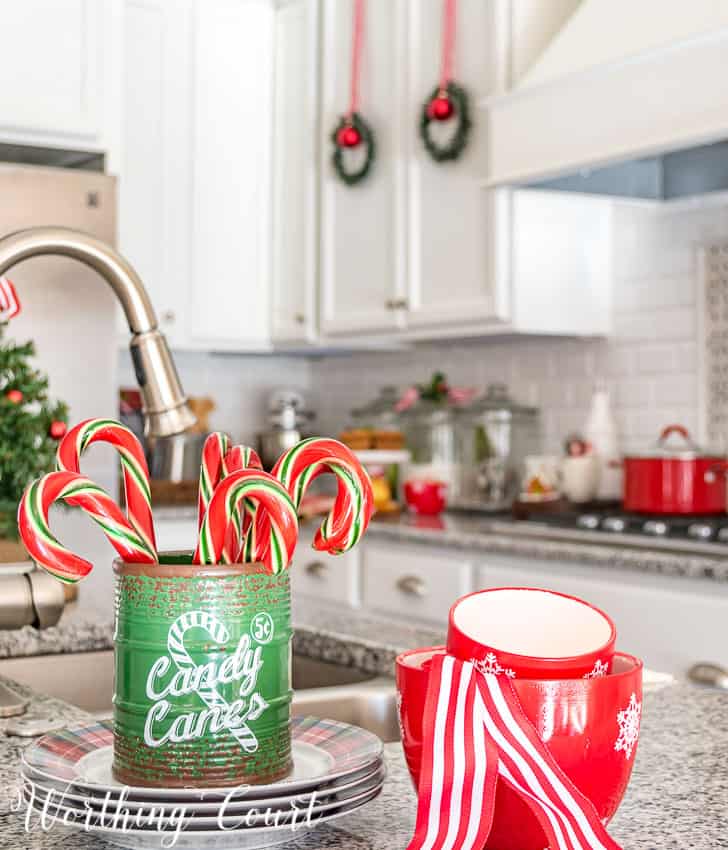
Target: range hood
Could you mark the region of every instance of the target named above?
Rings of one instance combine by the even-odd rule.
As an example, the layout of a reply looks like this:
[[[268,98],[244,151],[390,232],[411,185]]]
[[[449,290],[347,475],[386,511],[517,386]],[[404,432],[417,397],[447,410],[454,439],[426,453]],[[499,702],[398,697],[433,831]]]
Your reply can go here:
[[[484,101],[489,126],[486,181],[488,185],[533,185],[568,190],[664,199],[728,189],[728,86],[725,81],[728,67],[728,0],[583,0],[537,60],[509,91]]]

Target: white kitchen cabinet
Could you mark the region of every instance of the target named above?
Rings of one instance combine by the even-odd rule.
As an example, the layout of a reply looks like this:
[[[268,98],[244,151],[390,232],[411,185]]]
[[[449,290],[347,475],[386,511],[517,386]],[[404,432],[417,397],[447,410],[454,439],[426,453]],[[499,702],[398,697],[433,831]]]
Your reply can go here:
[[[0,139],[4,141],[65,147],[99,148],[103,134],[103,116],[105,40],[105,8],[96,0],[8,0],[2,4],[2,47],[5,83],[0,89]]]
[[[484,560],[482,556],[476,574],[476,588],[503,586],[536,586],[578,596],[605,610],[614,620],[618,632],[617,649],[641,657],[649,668],[682,676],[696,662],[728,663],[728,652],[725,641],[728,618],[728,585],[710,580],[640,573],[630,570],[518,558],[489,556]]]
[[[190,262],[191,171],[192,0],[126,0],[124,5],[122,154],[119,175],[119,247],[141,276],[149,292],[162,329],[174,347],[183,347],[188,343],[186,325],[191,281]]]
[[[449,163],[436,163],[426,151],[419,135],[419,117],[423,104],[438,83],[441,50],[443,5],[441,0],[408,0],[406,55],[408,59],[406,109],[405,156],[409,164],[407,175],[407,294],[406,321],[408,329],[467,324],[506,317],[496,288],[498,283],[496,230],[509,222],[499,210],[497,193],[484,191],[480,184],[487,141],[487,126],[474,111],[478,100],[503,88],[508,76],[504,3],[463,0],[458,4],[456,78],[467,88],[474,120],[469,145],[459,160]],[[452,132],[446,125],[432,124],[432,137],[447,136]]]
[[[318,255],[317,243],[318,237],[318,155],[319,0],[289,0],[278,6],[275,17],[274,119],[273,130],[273,182],[272,335],[275,343],[303,343],[315,340],[316,326]]]
[[[270,0],[196,0],[194,7],[192,155],[191,301],[188,325],[191,341],[206,347],[222,349],[264,348],[270,343],[270,282],[272,101],[273,85],[274,8]]]
[[[365,35],[363,44],[360,112],[370,124],[376,137],[376,157],[368,178],[351,188],[338,179],[331,164],[332,147],[331,135],[341,115],[349,108],[353,0],[325,0],[323,7],[321,127],[321,222],[320,323],[322,332],[333,336],[395,330],[403,326],[401,313],[392,306],[406,295],[405,189],[406,165],[402,154],[408,116],[404,107],[405,70],[403,59],[406,7],[402,0],[371,0],[366,5]]]
[[[334,556],[314,550],[311,545],[317,525],[313,522],[301,525],[299,539],[291,566],[291,583],[293,598],[300,596],[340,603],[357,608],[361,603],[361,547],[357,547],[341,555]]]
[[[472,590],[472,560],[468,554],[455,550],[428,546],[391,543],[369,538],[362,545],[363,607],[394,616],[402,620],[418,620],[445,624],[450,606],[458,598]]]

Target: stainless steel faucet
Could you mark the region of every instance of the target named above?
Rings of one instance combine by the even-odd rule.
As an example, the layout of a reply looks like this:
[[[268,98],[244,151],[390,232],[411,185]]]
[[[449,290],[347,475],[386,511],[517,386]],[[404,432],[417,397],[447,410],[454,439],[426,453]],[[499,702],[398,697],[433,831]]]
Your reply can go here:
[[[136,376],[142,395],[146,434],[153,438],[173,435],[187,430],[195,424],[196,420],[187,403],[166,340],[158,328],[156,315],[141,279],[126,260],[102,241],[79,231],[57,227],[37,227],[16,232],[0,239],[0,276],[20,262],[33,257],[45,255],[59,255],[74,258],[98,272],[109,284],[122,305],[132,335],[130,348]]]

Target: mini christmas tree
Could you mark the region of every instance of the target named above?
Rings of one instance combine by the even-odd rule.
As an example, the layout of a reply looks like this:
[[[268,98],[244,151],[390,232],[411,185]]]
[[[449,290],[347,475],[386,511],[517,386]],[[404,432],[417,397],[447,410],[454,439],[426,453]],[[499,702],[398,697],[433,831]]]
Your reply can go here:
[[[36,354],[32,341],[21,345],[3,339],[5,325],[0,324],[0,537],[17,537],[16,520],[17,507],[26,485],[35,478],[53,469],[57,442],[66,431],[67,409],[65,403],[48,400],[48,378],[31,366],[31,359]]]

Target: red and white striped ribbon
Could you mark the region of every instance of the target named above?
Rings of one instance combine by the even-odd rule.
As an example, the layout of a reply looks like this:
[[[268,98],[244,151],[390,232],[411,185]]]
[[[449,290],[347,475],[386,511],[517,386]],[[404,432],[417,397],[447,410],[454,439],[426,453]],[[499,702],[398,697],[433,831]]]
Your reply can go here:
[[[497,780],[503,781],[521,796],[541,824],[550,850],[620,850],[619,846],[607,833],[592,804],[572,783],[557,764],[524,713],[509,678],[478,672],[471,663],[448,656],[436,656],[432,662],[423,722],[423,756],[415,834],[407,850],[480,850],[487,840],[492,824]]]
[[[18,315],[21,311],[21,304],[14,286],[12,282],[6,277],[0,277],[0,322],[5,322]]]

